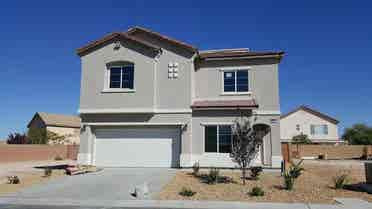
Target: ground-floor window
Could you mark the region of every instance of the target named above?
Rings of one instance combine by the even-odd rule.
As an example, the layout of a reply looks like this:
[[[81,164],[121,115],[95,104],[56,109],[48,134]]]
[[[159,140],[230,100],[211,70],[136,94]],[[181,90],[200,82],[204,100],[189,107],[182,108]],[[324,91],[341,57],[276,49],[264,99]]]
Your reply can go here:
[[[229,153],[231,152],[232,140],[232,136],[231,125],[207,125],[209,126],[205,126],[205,138],[204,136],[205,144],[205,152],[220,153]]]

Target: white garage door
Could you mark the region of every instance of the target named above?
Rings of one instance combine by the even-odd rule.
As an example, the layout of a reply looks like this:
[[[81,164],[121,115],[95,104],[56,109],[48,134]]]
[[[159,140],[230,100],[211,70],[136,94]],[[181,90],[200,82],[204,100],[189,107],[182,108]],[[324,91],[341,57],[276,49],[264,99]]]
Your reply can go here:
[[[144,128],[126,128],[104,129],[97,129],[95,132],[96,136],[95,145],[95,166],[116,167],[179,167],[180,139],[179,128],[142,127]]]

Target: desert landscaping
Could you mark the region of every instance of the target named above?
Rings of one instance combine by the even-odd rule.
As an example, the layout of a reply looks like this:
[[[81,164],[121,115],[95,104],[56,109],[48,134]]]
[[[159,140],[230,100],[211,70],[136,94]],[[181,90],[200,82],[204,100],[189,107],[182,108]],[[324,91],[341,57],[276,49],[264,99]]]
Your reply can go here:
[[[311,203],[336,203],[333,198],[348,197],[360,198],[372,202],[372,195],[364,192],[354,191],[343,189],[334,189],[334,176],[346,173],[348,177],[347,185],[354,185],[365,181],[365,177],[363,164],[359,161],[324,161],[310,160],[303,163],[304,170],[302,175],[296,180],[293,191],[284,190],[283,178],[279,172],[272,171],[268,170],[263,172],[258,180],[247,180],[245,185],[243,185],[240,178],[241,174],[238,170],[221,170],[220,175],[233,178],[228,182],[213,184],[208,184],[204,182],[202,178],[193,176],[192,171],[179,171],[169,184],[165,186],[158,196],[158,200],[213,200],[236,201],[273,202],[283,202],[292,203],[296,202]],[[261,187],[264,192],[264,196],[251,196],[249,193],[254,186]],[[181,188],[186,188],[196,193],[190,197],[179,195]],[[201,175],[209,173],[207,169],[200,170]]]

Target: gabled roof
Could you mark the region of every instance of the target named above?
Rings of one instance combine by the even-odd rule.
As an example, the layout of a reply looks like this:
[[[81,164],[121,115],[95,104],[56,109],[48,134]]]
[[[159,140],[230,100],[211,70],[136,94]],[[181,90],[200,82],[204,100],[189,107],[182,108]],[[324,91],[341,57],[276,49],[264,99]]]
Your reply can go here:
[[[251,51],[247,49],[223,49],[225,50],[221,50],[201,51],[199,54],[199,58],[202,59],[211,59],[232,58],[279,58],[279,59],[283,57],[284,53],[283,51],[274,52],[274,51],[266,51],[259,52],[255,51]]]
[[[37,112],[27,126],[28,127],[30,126],[32,121],[38,116],[39,116],[46,126],[52,126],[65,127],[80,128],[80,126],[81,120],[79,116],[71,115],[54,114],[50,113],[41,112]]]
[[[318,111],[310,108],[304,105],[302,105],[297,108],[287,113],[288,114],[281,115],[281,119],[285,118],[290,115],[300,110],[302,110],[319,117],[332,123],[337,124],[340,122],[336,119],[332,117]]]
[[[78,55],[81,56],[83,55],[90,50],[105,44],[113,40],[119,40],[124,39],[133,41],[142,45],[150,49],[157,51],[161,50],[160,49],[159,47],[152,44],[146,41],[133,36],[129,36],[127,33],[123,32],[114,32],[107,35],[102,38],[92,42],[76,50]]]
[[[247,99],[245,100],[206,100],[194,101],[192,105],[191,104],[191,108],[196,109],[226,109],[237,108],[235,109],[244,108],[256,108],[259,106],[258,105],[254,99]]]
[[[128,30],[127,34],[129,35],[133,35],[137,32],[142,32],[153,35],[162,40],[164,40],[176,45],[183,47],[193,52],[198,52],[198,49],[195,47],[191,45],[173,38],[171,38],[169,37],[145,28],[137,26],[134,27],[129,29]]]

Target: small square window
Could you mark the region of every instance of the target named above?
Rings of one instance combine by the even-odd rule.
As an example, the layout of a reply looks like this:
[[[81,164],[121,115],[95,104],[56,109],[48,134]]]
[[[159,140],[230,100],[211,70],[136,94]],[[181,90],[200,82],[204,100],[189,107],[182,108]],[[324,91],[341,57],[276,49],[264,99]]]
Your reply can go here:
[[[168,78],[170,79],[174,79],[178,78],[178,63],[176,62],[174,63],[169,63],[168,66]]]

